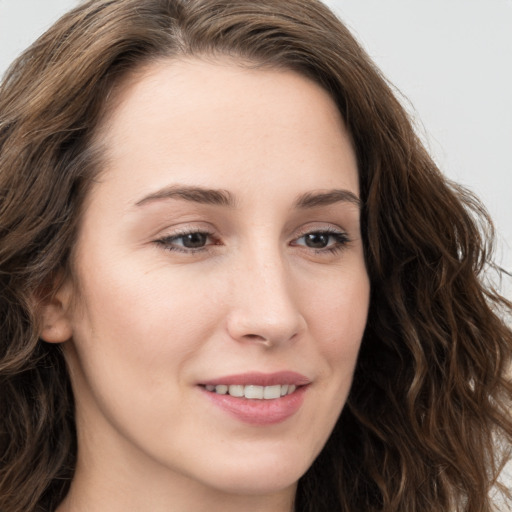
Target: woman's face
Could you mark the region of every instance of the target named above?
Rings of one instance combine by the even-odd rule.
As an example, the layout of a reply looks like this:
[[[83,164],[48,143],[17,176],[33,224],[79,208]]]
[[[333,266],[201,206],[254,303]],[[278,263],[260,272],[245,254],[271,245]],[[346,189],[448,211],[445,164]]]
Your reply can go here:
[[[292,71],[244,68],[231,61],[182,60],[154,63],[119,92],[115,108],[97,136],[106,148],[104,171],[88,196],[73,259],[77,288],[70,281],[59,291],[73,337],[64,344],[76,397],[79,452],[77,476],[102,472],[109,482],[124,481],[128,493],[138,486],[143,489],[157,481],[180,482],[180,489],[213,489],[227,493],[254,494],[291,490],[322,449],[346,401],[367,316],[369,287],[360,232],[358,176],[353,148],[335,104],[321,87]]]

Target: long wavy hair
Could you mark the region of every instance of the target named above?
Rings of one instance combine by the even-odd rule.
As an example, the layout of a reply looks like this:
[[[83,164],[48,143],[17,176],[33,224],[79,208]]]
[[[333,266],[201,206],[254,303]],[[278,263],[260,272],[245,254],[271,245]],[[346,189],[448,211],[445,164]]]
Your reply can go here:
[[[512,439],[512,385],[507,373],[511,367],[512,333],[507,323],[512,306],[486,283],[483,271],[492,264],[492,225],[483,207],[474,196],[443,177],[421,144],[405,112],[385,80],[343,24],[318,0],[88,0],[63,17],[12,64],[0,87],[0,511],[5,512],[53,511],[65,496],[73,476],[77,453],[73,396],[60,347],[39,340],[38,302],[51,294],[55,276],[70,271],[69,256],[76,237],[81,210],[88,188],[101,168],[101,152],[94,134],[111,105],[114,90],[126,76],[156,58],[230,56],[248,65],[291,69],[312,79],[329,92],[346,122],[357,155],[362,203],[362,233],[371,285],[370,313],[349,399],[323,451],[298,484],[296,512],[453,512],[484,512],[492,510],[490,492],[495,488]]]

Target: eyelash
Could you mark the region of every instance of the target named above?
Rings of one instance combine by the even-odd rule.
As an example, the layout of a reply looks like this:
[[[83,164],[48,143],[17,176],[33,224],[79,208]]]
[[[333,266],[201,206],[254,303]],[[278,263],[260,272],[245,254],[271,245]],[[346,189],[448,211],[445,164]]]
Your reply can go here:
[[[313,250],[315,254],[336,254],[344,250],[350,241],[349,237],[346,233],[331,227],[326,227],[326,228],[307,230],[300,232],[298,237],[294,239],[294,242],[309,235],[326,235],[330,238],[334,238],[335,242],[329,246],[318,249],[311,248],[301,244],[299,245],[307,250]],[[296,246],[299,244],[293,244]]]
[[[196,248],[190,248],[173,245],[176,241],[192,235],[203,235],[210,239],[214,238],[214,233],[206,230],[198,230],[188,230],[176,233],[172,235],[166,236],[156,240],[157,244],[162,246],[166,250],[188,254],[192,254],[210,250],[208,245]],[[218,241],[214,241],[213,245],[219,245]]]
[[[302,232],[292,241],[292,245],[302,247],[306,250],[312,250],[316,254],[335,254],[340,252],[345,249],[350,240],[347,234],[333,228],[327,227],[327,228],[308,230]],[[214,233],[206,230],[201,230],[189,230],[180,232],[155,240],[155,243],[161,246],[166,250],[188,254],[193,254],[210,250],[210,245],[220,245],[219,241],[215,239]],[[304,244],[298,244],[295,242],[309,235],[326,235],[330,238],[333,238],[336,242],[326,247],[317,249],[309,247]],[[214,243],[195,248],[189,248],[182,246],[173,245],[176,241],[192,235],[202,235],[208,239],[212,239]]]

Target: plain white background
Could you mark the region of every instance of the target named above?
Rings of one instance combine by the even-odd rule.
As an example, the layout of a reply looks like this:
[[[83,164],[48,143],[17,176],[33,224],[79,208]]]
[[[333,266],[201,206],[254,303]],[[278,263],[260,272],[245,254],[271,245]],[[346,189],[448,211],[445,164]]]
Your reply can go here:
[[[465,185],[479,195],[491,213],[498,231],[497,263],[512,273],[512,64],[512,0],[335,0],[325,0],[347,24],[388,78],[400,92],[403,103],[416,121],[419,133],[442,170],[451,178]],[[11,61],[43,31],[64,12],[77,4],[77,0],[0,0],[0,73],[4,72]],[[512,278],[506,276],[501,286],[504,293],[512,299]]]
[[[512,0],[357,0],[325,0],[347,24],[388,78],[402,94],[402,101],[417,123],[419,132],[441,169],[451,178],[467,186],[479,195],[486,205],[495,221],[499,236],[497,262],[512,273]],[[64,12],[77,4],[77,0],[0,0],[0,75],[14,58]],[[512,299],[512,278],[506,278],[501,288]],[[512,482],[510,474],[505,480]]]

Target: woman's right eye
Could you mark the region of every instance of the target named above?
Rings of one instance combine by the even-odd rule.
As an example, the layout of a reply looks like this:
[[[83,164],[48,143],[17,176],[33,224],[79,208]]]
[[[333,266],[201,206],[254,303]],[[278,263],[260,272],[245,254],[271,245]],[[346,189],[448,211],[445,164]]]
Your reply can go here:
[[[215,245],[215,243],[212,239],[212,235],[207,232],[195,231],[193,232],[183,233],[162,237],[155,242],[163,246],[168,250],[182,252],[197,252],[205,249],[210,245]]]

